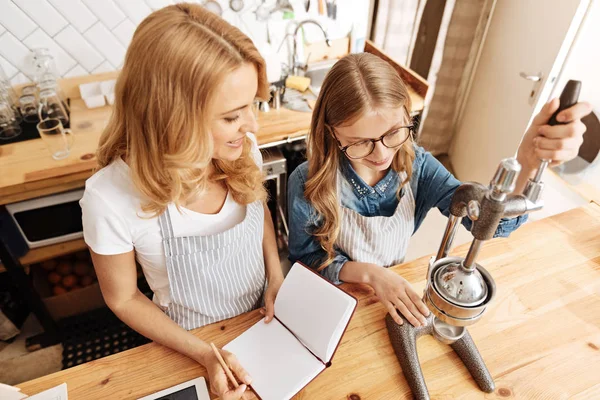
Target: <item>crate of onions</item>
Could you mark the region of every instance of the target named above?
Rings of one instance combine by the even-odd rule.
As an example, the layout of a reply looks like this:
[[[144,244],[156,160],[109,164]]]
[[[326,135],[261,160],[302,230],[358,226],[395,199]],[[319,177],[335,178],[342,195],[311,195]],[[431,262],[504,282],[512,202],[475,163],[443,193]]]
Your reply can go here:
[[[46,272],[48,282],[51,287],[53,295],[59,295],[93,285],[97,280],[88,250],[84,250],[71,255],[45,261],[40,263],[40,267]]]
[[[105,306],[99,287],[88,249],[75,253],[42,262],[31,266],[34,283],[51,315],[55,318],[62,318]]]

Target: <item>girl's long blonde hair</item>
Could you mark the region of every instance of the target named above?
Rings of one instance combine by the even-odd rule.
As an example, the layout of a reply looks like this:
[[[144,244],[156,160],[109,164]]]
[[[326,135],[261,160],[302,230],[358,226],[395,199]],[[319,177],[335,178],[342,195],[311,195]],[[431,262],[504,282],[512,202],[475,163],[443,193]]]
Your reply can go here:
[[[315,235],[321,246],[327,253],[327,258],[318,269],[321,270],[331,263],[335,255],[334,247],[340,230],[340,203],[337,197],[337,187],[336,180],[341,158],[345,156],[340,150],[333,133],[334,128],[351,124],[371,109],[390,108],[411,110],[411,102],[405,85],[398,74],[388,63],[376,56],[368,53],[348,55],[337,62],[329,72],[324,82],[314,108],[309,136],[307,142],[307,150],[309,163],[308,178],[305,184],[304,198],[316,209],[319,220],[318,226],[311,233]],[[412,166],[415,155],[412,138],[407,140],[394,157],[391,167],[398,172],[406,172],[406,177],[398,189],[398,197],[402,187],[408,182],[412,174]]]
[[[134,184],[147,200],[141,207],[153,215],[161,214],[169,203],[180,204],[203,190],[209,181],[224,181],[234,200],[243,205],[266,197],[261,172],[252,158],[250,140],[246,137],[241,157],[233,162],[212,159],[213,147],[208,118],[214,106],[216,89],[225,76],[245,63],[251,63],[256,67],[258,79],[258,98],[268,98],[268,85],[264,61],[250,39],[236,28],[199,5],[183,3],[166,7],[151,14],[137,28],[127,52],[124,64],[115,86],[115,103],[112,116],[100,139],[97,157],[100,167],[104,167],[120,157],[124,157],[130,167]]]

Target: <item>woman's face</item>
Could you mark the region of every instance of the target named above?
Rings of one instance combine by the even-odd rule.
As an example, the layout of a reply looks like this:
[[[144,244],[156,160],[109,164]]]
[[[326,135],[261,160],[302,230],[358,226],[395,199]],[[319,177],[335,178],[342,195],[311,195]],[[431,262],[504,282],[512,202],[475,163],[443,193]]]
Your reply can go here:
[[[241,156],[244,139],[247,132],[257,133],[258,125],[254,116],[253,107],[254,100],[257,93],[258,83],[257,71],[253,64],[246,63],[226,76],[223,82],[217,90],[216,97],[215,111],[211,123],[211,131],[214,144],[213,159],[233,161]]]
[[[401,127],[409,125],[404,108],[384,108],[376,110],[371,110],[359,118],[350,125],[341,126],[335,128],[335,134],[342,146],[347,146],[352,144],[364,142],[369,139],[378,139],[384,135]],[[389,148],[383,145],[382,141],[377,141],[371,154],[363,158],[349,160],[356,171],[366,168],[378,172],[387,170],[391,165],[395,154],[402,146],[394,148]]]

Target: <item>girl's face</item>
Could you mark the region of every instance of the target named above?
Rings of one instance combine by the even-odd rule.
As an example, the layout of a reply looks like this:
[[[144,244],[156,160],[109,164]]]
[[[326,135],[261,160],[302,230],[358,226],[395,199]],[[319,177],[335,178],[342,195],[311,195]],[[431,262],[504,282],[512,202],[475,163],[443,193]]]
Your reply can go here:
[[[241,156],[244,139],[247,132],[257,133],[258,125],[254,116],[253,107],[254,100],[257,93],[258,83],[257,71],[254,65],[246,63],[225,77],[224,81],[216,91],[215,113],[211,122],[211,130],[214,146],[213,159],[233,161]]]
[[[404,108],[384,108],[370,111],[359,118],[350,125],[341,126],[334,128],[335,134],[342,147],[354,144],[361,143],[365,146],[370,145],[364,140],[373,139],[377,140],[387,133],[392,132],[401,127],[409,125]],[[385,171],[390,168],[395,154],[402,146],[391,148],[385,146],[381,141],[377,141],[371,153],[363,158],[355,159],[350,158],[350,163],[357,172],[366,168],[376,172]],[[404,137],[406,133],[398,133]],[[393,141],[400,142],[395,137]],[[404,128],[401,132],[408,132]]]

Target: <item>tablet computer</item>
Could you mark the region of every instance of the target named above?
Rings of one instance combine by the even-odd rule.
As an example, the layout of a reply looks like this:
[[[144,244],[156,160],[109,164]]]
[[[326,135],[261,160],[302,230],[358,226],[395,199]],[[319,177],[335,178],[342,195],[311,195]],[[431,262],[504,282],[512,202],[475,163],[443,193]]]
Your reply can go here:
[[[177,385],[139,399],[137,400],[210,400],[206,382],[204,377],[200,377]]]

